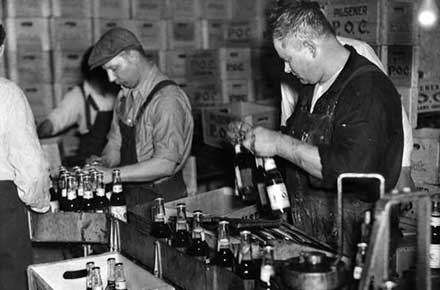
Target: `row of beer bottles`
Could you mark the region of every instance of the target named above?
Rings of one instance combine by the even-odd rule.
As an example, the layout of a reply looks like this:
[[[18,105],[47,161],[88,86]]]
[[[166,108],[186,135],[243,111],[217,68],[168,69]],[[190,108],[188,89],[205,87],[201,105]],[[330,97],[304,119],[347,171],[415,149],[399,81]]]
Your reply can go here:
[[[160,197],[155,199],[153,208],[155,212],[150,234],[158,239],[167,243],[179,250],[197,258],[207,263],[209,262],[209,247],[205,240],[205,233],[202,225],[203,219],[203,213],[200,209],[193,212],[192,227],[192,231],[190,232],[186,211],[186,205],[182,203],[177,204],[177,214],[176,218],[175,231],[173,232],[167,223],[164,203],[164,199]]]
[[[217,245],[215,253],[212,259],[210,259],[209,251],[209,247],[205,239],[205,234],[203,226],[203,212],[199,210],[193,211],[192,230],[191,236],[189,233],[189,227],[186,214],[186,207],[184,203],[177,204],[177,211],[176,224],[174,234],[171,230],[166,221],[164,202],[163,198],[156,198],[154,207],[155,211],[154,220],[151,231],[151,235],[169,244],[177,249],[206,263],[211,263],[229,270],[234,271],[244,279],[248,280],[257,281],[261,280],[262,282],[256,285],[270,285],[270,279],[274,276],[273,257],[273,246],[266,246],[264,249],[260,276],[258,275],[257,266],[254,260],[255,255],[252,251],[251,233],[247,231],[240,232],[241,241],[238,256],[234,258],[229,230],[229,222],[225,220],[219,221],[217,231]],[[266,289],[277,289],[275,288],[263,288]]]
[[[240,144],[235,144],[235,158],[234,162],[235,182],[237,193],[240,199],[249,204],[257,203],[262,214],[270,217],[281,218],[285,220],[290,220],[291,216],[291,210],[289,196],[284,182],[280,172],[277,167],[274,159],[267,157],[255,157],[245,148]]]
[[[86,277],[86,290],[127,290],[127,283],[124,270],[123,263],[116,263],[116,258],[107,258],[107,284],[105,288],[104,288],[100,270],[100,267],[95,266],[94,262],[87,262],[86,265],[87,276]]]
[[[53,183],[50,190],[51,196],[51,207],[57,211],[56,208],[63,211],[84,212],[88,212],[109,213],[123,221],[126,221],[127,210],[125,197],[123,191],[120,172],[120,169],[114,169],[112,173],[112,191],[109,199],[106,197],[103,179],[103,172],[98,172],[97,174],[95,187],[93,187],[89,175],[79,174],[79,179],[75,182],[75,177],[70,175],[67,173],[62,173],[59,179],[59,193],[55,192]]]

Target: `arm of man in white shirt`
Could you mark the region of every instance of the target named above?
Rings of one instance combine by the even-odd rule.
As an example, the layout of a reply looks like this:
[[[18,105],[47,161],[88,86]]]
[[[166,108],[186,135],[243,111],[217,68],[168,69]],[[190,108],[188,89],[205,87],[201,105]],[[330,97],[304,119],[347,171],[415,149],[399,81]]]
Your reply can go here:
[[[26,204],[36,211],[41,212],[47,211],[50,206],[48,165],[38,140],[36,133],[34,119],[29,105],[24,95],[21,91],[12,90],[8,93],[21,95],[13,98],[13,101],[8,104],[7,129],[7,135],[6,139],[8,143],[7,147],[8,153],[8,161],[14,170],[14,183],[16,184],[19,197]]]

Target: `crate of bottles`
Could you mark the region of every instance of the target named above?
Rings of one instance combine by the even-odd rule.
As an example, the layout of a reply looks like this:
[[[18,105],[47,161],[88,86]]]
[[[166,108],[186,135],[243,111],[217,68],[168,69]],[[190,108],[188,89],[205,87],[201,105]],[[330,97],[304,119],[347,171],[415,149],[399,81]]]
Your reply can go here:
[[[72,271],[85,270],[87,262],[94,262],[94,267],[99,267],[103,286],[99,289],[104,289],[110,279],[108,279],[108,258],[114,258],[116,263],[122,263],[124,276],[126,285],[124,289],[137,290],[173,290],[175,288],[158,278],[140,266],[134,263],[123,255],[117,252],[110,252],[99,255],[79,258],[50,263],[32,265],[28,267],[28,274],[29,290],[71,290],[86,289],[86,277],[71,279],[62,278],[67,271]],[[115,273],[116,282],[120,282],[118,272]]]
[[[108,243],[108,225],[106,215],[102,213],[72,212],[61,212],[41,214],[28,211],[30,235],[31,240],[37,242],[73,242],[96,243]]]

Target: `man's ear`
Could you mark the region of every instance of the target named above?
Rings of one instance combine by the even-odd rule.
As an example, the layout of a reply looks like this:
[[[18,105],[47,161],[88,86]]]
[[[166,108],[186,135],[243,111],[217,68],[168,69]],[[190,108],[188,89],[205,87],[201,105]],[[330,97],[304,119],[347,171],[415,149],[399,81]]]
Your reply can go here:
[[[314,58],[316,57],[317,53],[317,47],[316,43],[311,40],[307,39],[305,40],[303,40],[302,44],[304,48],[308,50],[313,57]]]

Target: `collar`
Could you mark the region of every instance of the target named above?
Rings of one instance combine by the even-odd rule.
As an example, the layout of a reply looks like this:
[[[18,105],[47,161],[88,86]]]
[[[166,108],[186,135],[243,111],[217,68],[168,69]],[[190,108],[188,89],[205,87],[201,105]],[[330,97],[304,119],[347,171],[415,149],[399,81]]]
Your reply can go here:
[[[332,93],[338,90],[340,87],[348,77],[352,74],[354,70],[360,66],[371,63],[369,60],[357,53],[355,49],[352,46],[348,45],[344,45],[345,48],[349,50],[350,54],[348,58],[346,63],[336,79],[330,87],[327,92]]]
[[[151,68],[145,68],[145,69],[142,74],[141,79],[139,83],[134,89],[130,89],[129,91],[135,99],[139,98],[142,99],[146,99],[149,94],[157,83],[162,80],[167,78],[159,71],[159,70],[157,66],[153,64],[152,63]]]

